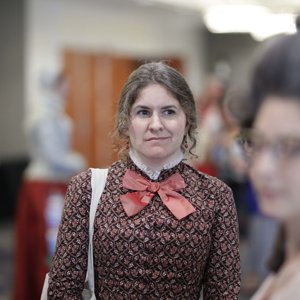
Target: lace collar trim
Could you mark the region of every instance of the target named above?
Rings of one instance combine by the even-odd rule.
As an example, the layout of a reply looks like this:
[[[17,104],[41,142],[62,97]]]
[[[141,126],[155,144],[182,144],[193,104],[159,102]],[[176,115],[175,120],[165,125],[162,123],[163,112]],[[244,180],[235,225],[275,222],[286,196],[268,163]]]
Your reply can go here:
[[[156,171],[151,169],[146,165],[139,161],[134,152],[132,149],[130,149],[129,154],[130,157],[134,164],[149,177],[149,178],[153,180],[157,180],[162,170],[167,170],[172,168],[178,164],[183,160],[183,153],[182,153],[174,160],[168,163],[163,165],[161,170],[156,170]]]

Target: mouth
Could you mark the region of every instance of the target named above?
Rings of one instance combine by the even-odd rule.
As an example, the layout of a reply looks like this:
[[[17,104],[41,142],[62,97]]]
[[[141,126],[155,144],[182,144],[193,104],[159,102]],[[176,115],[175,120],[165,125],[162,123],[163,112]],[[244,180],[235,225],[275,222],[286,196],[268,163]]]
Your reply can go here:
[[[166,140],[169,138],[167,137],[154,137],[146,139],[146,141],[161,141]]]
[[[265,199],[274,199],[278,197],[278,191],[277,193],[274,189],[266,188],[261,188],[259,191],[259,196],[264,198]]]

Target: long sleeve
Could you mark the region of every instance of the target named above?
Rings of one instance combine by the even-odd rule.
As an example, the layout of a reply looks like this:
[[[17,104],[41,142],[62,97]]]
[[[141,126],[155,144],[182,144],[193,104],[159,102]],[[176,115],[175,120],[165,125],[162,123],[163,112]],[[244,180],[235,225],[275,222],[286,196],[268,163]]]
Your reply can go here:
[[[233,196],[230,188],[223,184],[221,184],[219,191],[214,195],[217,197],[216,202],[215,222],[212,228],[212,239],[210,252],[204,278],[204,300],[233,300],[237,299],[240,291],[240,266],[239,241],[238,220]]]
[[[88,246],[89,232],[88,234],[89,220],[89,208],[91,196],[91,182],[90,184],[91,175],[90,171],[85,171],[72,178],[67,190],[64,209],[62,219],[59,230],[55,255],[54,255],[50,271],[49,280],[48,299],[81,299],[85,280],[87,267]]]
[[[129,162],[119,161],[110,167],[105,191],[102,195],[96,215],[94,238],[95,293],[98,299],[143,299],[147,297],[153,299],[199,299],[203,287],[205,300],[237,300],[240,288],[240,266],[237,216],[231,190],[220,180],[200,173],[183,163],[162,173],[159,180],[164,181],[176,172],[181,173],[187,185],[181,194],[190,201],[195,208],[195,212],[181,220],[176,219],[156,194],[152,201],[140,213],[132,217],[127,216],[120,202],[120,196],[126,192],[122,188],[122,178],[127,168],[143,174],[137,167]],[[90,174],[86,172],[72,179],[67,194],[63,219],[60,227],[57,248],[50,274],[49,299],[80,299],[86,273],[88,242],[88,216],[91,193]]]

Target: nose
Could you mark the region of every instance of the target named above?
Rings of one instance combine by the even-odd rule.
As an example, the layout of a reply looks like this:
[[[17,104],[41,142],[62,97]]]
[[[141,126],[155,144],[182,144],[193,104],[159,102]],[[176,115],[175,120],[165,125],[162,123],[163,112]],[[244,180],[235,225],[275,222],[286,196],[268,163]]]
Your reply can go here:
[[[163,125],[160,115],[157,113],[153,113],[153,114],[150,119],[149,128],[154,131],[158,130],[162,130],[163,129]]]

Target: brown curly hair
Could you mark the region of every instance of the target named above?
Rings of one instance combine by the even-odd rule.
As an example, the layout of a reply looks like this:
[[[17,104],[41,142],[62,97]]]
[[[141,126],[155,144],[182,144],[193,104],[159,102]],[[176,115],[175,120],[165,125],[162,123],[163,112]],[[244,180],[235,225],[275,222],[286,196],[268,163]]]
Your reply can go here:
[[[118,151],[120,158],[124,158],[128,156],[129,144],[129,139],[127,132],[130,119],[130,112],[133,105],[138,97],[141,90],[150,85],[155,84],[159,84],[168,90],[180,104],[186,116],[186,122],[187,132],[182,142],[182,148],[183,152],[187,152],[192,156],[196,156],[192,151],[196,145],[197,115],[195,101],[192,93],[184,77],[176,70],[163,62],[150,62],[142,65],[131,73],[120,94],[116,119],[114,135],[114,148]]]

